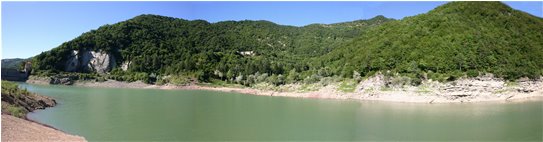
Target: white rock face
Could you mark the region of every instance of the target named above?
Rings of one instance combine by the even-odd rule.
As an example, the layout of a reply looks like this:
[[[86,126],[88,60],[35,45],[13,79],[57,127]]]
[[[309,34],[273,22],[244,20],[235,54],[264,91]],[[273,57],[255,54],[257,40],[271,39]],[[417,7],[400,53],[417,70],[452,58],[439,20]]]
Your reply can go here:
[[[65,71],[72,72],[77,71],[81,71],[96,72],[101,74],[105,73],[109,71],[114,67],[116,66],[115,62],[115,58],[111,55],[104,52],[98,51],[99,52],[91,51],[85,51],[78,55],[77,56],[77,51],[74,51],[70,58],[67,62],[66,64]]]

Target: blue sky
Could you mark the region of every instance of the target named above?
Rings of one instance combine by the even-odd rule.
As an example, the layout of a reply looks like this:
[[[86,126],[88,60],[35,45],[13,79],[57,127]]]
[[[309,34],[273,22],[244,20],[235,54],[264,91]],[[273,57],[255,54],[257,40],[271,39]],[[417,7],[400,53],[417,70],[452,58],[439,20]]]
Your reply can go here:
[[[105,24],[113,24],[141,14],[155,14],[192,20],[201,19],[213,22],[228,20],[266,20],[285,25],[301,26],[313,23],[333,23],[372,18],[377,15],[383,15],[390,18],[400,19],[406,16],[412,16],[426,12],[447,2],[2,2],[2,58],[27,58],[51,49],[84,33]],[[543,2],[504,2],[515,9],[521,10],[536,16],[543,17]]]

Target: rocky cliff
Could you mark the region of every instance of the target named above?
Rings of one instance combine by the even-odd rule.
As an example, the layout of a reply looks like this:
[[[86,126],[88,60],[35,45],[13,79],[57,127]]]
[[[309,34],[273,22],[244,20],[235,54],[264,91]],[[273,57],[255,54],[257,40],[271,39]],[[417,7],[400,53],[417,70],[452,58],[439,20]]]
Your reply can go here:
[[[112,55],[102,51],[93,51],[85,50],[80,52],[75,50],[74,50],[66,62],[65,69],[65,71],[70,72],[94,72],[102,74],[107,72],[111,70],[112,68],[116,66],[116,62],[114,57]]]

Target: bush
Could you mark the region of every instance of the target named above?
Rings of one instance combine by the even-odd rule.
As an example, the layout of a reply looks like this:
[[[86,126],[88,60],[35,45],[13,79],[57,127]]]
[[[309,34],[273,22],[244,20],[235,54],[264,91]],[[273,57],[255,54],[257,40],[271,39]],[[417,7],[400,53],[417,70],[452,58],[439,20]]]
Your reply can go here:
[[[189,84],[191,80],[190,81],[190,77],[186,76],[174,75],[175,76],[171,76],[169,79],[169,83],[171,83],[175,85],[185,85]]]
[[[97,77],[96,80],[98,82],[102,82],[106,81],[106,78],[104,77]]]
[[[330,84],[338,81],[336,78],[336,76],[332,77],[325,77],[320,79],[319,84],[322,86],[326,86]]]
[[[11,115],[16,117],[23,118],[27,112],[22,107],[18,107],[7,104],[6,103],[5,110],[7,110],[7,113]],[[3,108],[2,110],[4,110]]]
[[[416,86],[417,86],[421,85],[422,81],[420,78],[412,78],[411,81],[411,85]]]
[[[475,77],[479,76],[479,72],[475,70],[468,70],[466,73],[467,76],[472,78]]]
[[[353,77],[354,81],[358,83],[359,82],[360,82],[362,78],[359,72],[355,71],[353,71]]]
[[[398,77],[393,77],[391,80],[391,86],[400,87],[405,86],[403,85],[407,85],[411,83],[411,79],[409,77],[403,76],[396,76]]]
[[[341,83],[338,87],[338,90],[344,92],[354,92],[356,88],[357,82],[354,80],[346,80],[342,82]]]
[[[304,79],[304,83],[306,84],[310,84],[318,82],[322,77],[316,74],[312,74],[314,75],[309,76]]]

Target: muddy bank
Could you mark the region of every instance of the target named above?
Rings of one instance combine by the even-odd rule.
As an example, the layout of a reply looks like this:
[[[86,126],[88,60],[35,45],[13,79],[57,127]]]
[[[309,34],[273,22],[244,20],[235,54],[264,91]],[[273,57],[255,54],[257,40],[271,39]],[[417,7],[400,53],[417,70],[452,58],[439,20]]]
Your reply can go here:
[[[373,77],[366,79],[357,84],[355,90],[350,92],[344,92],[339,89],[340,83],[333,83],[319,88],[313,91],[301,91],[304,85],[298,84],[292,84],[280,86],[281,89],[270,90],[245,87],[241,88],[223,87],[212,87],[195,85],[179,86],[170,84],[162,85],[150,85],[139,81],[130,83],[110,80],[104,82],[86,81],[78,81],[73,84],[77,86],[115,88],[138,88],[161,89],[176,89],[205,90],[229,92],[233,92],[256,95],[310,98],[340,99],[371,100],[397,102],[428,103],[455,103],[476,102],[499,101],[507,101],[527,99],[534,97],[543,97],[543,79],[533,80],[524,79],[510,84],[502,79],[495,78],[490,75],[467,79],[460,79],[452,82],[442,83],[430,80],[424,81],[419,86],[401,85],[391,85],[381,74]],[[36,82],[41,81],[30,81],[29,83]],[[288,90],[286,91],[276,91],[278,90]]]

